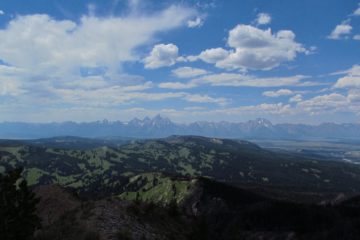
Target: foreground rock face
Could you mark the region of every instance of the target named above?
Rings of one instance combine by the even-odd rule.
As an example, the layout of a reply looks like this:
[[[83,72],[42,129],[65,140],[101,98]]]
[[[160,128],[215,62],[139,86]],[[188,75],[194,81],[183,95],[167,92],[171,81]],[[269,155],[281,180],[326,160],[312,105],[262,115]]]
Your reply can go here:
[[[37,210],[37,214],[41,217],[42,221],[42,226],[46,227],[51,225],[59,220],[64,214],[73,210],[81,206],[81,201],[68,191],[56,185],[46,185],[37,187],[34,191],[35,193],[40,199]]]
[[[308,204],[277,200],[205,178],[177,178],[155,173],[146,173],[134,178],[128,185],[130,191],[121,195],[98,200],[81,200],[67,190],[62,189],[58,186],[44,186],[34,190],[41,199],[38,212],[43,221],[43,229],[38,231],[36,235],[36,240],[73,240],[104,240],[135,239],[166,240],[207,239],[211,240],[256,239],[290,240],[315,239],[335,240],[340,239],[360,239],[360,198],[356,197],[339,203],[320,205]],[[126,195],[130,199],[123,199]]]
[[[130,239],[147,239],[151,240],[174,239],[187,239],[191,232],[191,220],[180,215],[174,216],[165,208],[161,208],[149,203],[134,203],[120,200],[115,198],[93,201],[82,201],[68,191],[63,189],[55,185],[50,186],[43,186],[35,189],[37,196],[41,198],[38,208],[38,213],[42,220],[43,229],[36,233],[37,239],[94,239],[107,240]]]

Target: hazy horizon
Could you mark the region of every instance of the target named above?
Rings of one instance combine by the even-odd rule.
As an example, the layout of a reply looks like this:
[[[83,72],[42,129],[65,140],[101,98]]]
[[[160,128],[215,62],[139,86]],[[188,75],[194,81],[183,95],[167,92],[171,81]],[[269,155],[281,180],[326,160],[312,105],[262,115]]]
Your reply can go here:
[[[237,124],[238,123],[245,123],[251,121],[255,121],[260,119],[264,119],[271,122],[273,125],[282,124],[292,124],[294,125],[303,124],[311,126],[317,126],[323,124],[329,123],[338,124],[360,124],[360,120],[352,122],[345,122],[325,121],[321,122],[321,121],[313,123],[305,123],[300,121],[298,122],[288,122],[284,121],[276,122],[270,120],[270,119],[259,117],[245,120],[241,121],[220,120],[216,121],[209,120],[203,119],[205,120],[198,120],[190,121],[192,120],[184,121],[178,121],[174,120],[170,117],[160,114],[144,116],[135,117],[127,119],[112,119],[114,120],[104,118],[104,119],[91,120],[85,121],[75,121],[71,120],[57,121],[42,121],[44,122],[38,121],[1,121],[0,124],[7,123],[13,123],[36,124],[60,124],[70,122],[78,124],[87,123],[93,123],[97,122],[102,123],[106,122],[110,123],[114,123],[118,122],[123,123],[128,123],[136,119],[142,121],[148,118],[152,120],[159,116],[164,119],[169,119],[172,123],[177,124],[183,124],[185,125],[194,123],[199,122],[218,123],[225,122]]]

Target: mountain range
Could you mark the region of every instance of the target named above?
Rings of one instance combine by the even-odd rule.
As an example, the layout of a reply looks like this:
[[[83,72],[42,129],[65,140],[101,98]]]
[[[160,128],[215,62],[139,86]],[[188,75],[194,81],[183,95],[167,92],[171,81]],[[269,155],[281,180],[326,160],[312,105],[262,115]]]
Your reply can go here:
[[[105,120],[101,121],[76,123],[78,122],[42,123],[6,122],[0,123],[0,138],[7,139],[28,139],[45,138],[59,136],[74,136],[96,138],[111,138],[118,137],[141,138],[155,138],[166,137],[172,135],[198,135],[210,137],[233,138],[262,139],[353,139],[359,139],[360,133],[360,123],[345,123],[341,124],[333,123],[323,123],[319,125],[291,124],[272,124],[269,120],[261,118],[244,122],[237,123],[224,121],[218,122],[199,121],[186,124],[175,123],[168,118],[158,115],[152,118],[146,117],[142,119],[135,118],[128,122],[114,121]]]

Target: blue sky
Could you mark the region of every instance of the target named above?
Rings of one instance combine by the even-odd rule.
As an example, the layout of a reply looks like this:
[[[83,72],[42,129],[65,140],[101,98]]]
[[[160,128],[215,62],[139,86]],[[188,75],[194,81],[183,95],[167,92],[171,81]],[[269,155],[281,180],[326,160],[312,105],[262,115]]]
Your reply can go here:
[[[308,0],[298,1],[276,0],[181,1],[143,0],[81,1],[49,0],[5,0],[0,2],[0,121],[50,122],[55,121],[92,121],[104,119],[126,121],[134,117],[152,116],[159,114],[166,116],[177,122],[189,122],[197,120],[216,121],[244,121],[260,117],[266,118],[276,123],[283,122],[316,124],[322,122],[360,122],[360,2],[356,0]]]

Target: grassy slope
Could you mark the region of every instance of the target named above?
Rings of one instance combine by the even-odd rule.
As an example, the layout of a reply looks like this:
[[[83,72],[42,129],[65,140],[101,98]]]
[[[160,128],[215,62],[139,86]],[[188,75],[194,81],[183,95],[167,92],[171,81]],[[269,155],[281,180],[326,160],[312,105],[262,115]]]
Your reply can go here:
[[[128,144],[116,147],[99,147],[91,149],[60,149],[27,145],[20,143],[10,145],[0,144],[0,170],[23,166],[26,170],[24,174],[31,185],[39,185],[47,183],[57,183],[63,186],[75,188],[79,191],[93,191],[122,192],[123,187],[131,181],[133,176],[146,172],[164,172],[192,176],[207,176],[237,185],[264,186],[292,189],[299,191],[320,191],[356,193],[360,191],[360,166],[336,162],[327,162],[270,152],[248,142],[238,142],[229,140],[198,137],[172,137],[166,139],[139,141],[133,141]],[[160,193],[162,188],[169,188],[172,183],[166,181],[155,188]],[[177,186],[181,193],[182,186]]]
[[[119,195],[120,199],[131,200],[136,200],[145,202],[149,202],[158,203],[162,205],[167,205],[175,201],[178,204],[182,203],[189,195],[191,195],[197,180],[195,179],[192,180],[188,179],[175,178],[159,173],[143,173],[135,176],[131,178],[129,182],[125,187],[126,191]]]

